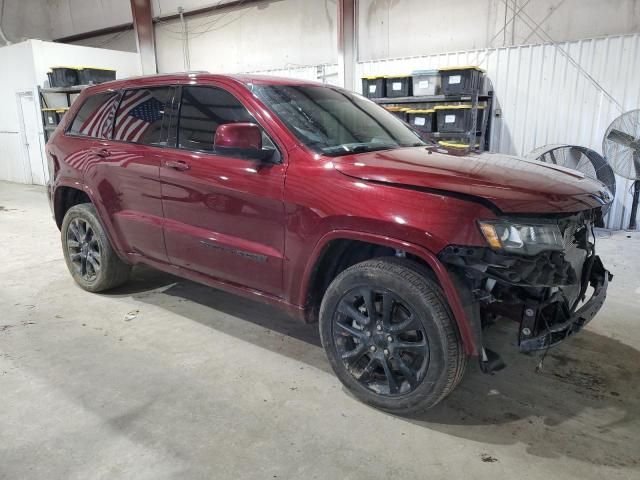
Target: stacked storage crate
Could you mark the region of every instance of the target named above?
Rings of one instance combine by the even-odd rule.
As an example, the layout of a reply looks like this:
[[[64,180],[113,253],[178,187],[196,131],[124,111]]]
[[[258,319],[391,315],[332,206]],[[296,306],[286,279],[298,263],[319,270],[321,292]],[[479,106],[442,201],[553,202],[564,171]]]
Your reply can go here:
[[[42,118],[45,140],[47,140],[82,89],[89,85],[115,80],[117,70],[105,68],[92,67],[54,66],[47,72],[49,88],[39,88],[40,99],[43,106],[42,111]],[[60,105],[63,101],[66,105],[54,107],[54,105]]]
[[[363,94],[384,107],[411,127],[423,139],[435,142],[450,150],[489,150],[488,144],[491,115],[492,92],[485,85],[489,83],[484,75],[484,71],[474,66],[445,67],[438,70],[416,70],[410,75],[392,75],[367,77],[363,78]]]
[[[53,130],[60,122],[68,109],[68,107],[58,107],[54,108],[42,108],[43,120],[45,127],[49,127],[48,131],[49,130]]]
[[[53,88],[63,88],[102,83],[116,79],[116,70],[103,68],[89,67],[55,66],[57,67],[51,67],[51,71],[48,74],[49,86]]]

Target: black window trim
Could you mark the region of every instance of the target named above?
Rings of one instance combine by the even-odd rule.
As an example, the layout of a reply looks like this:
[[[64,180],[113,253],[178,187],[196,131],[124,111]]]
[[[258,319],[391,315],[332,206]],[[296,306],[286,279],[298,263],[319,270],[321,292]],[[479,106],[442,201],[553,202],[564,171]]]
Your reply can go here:
[[[218,153],[211,151],[186,148],[182,148],[178,146],[178,138],[182,104],[182,91],[183,87],[201,88],[212,88],[222,90],[233,97],[237,102],[245,108],[249,114],[275,147],[275,154],[269,163],[278,164],[283,164],[283,158],[282,151],[278,143],[267,130],[258,120],[248,107],[235,95],[226,88],[216,84],[205,84],[185,85],[181,84],[177,86],[178,107],[173,111],[177,113],[175,122],[172,121],[170,129],[171,133],[169,136],[173,138],[173,144],[166,147],[181,151],[223,158],[231,158],[239,160],[252,161],[256,160],[225,153]]]
[[[254,161],[255,160],[233,155],[218,153],[210,151],[184,148],[178,147],[178,141],[179,123],[182,104],[182,87],[213,88],[222,90],[230,95],[243,106],[275,147],[275,153],[269,163],[280,164],[284,163],[282,149],[280,145],[251,111],[236,95],[223,86],[216,84],[198,84],[194,85],[188,84],[165,84],[163,85],[151,85],[139,86],[114,90],[107,90],[89,95],[85,98],[66,128],[64,135],[69,137],[126,144],[138,145],[151,148],[171,149],[222,158],[232,158],[240,160]],[[114,139],[113,135],[117,114],[126,92],[154,88],[168,88],[172,90],[171,103],[171,114],[167,128],[162,137],[165,145],[150,145],[142,143]],[[71,127],[80,110],[90,98],[103,93],[114,93],[118,96],[116,108],[112,119],[108,138],[102,138],[70,133]],[[163,126],[166,119],[163,118]]]

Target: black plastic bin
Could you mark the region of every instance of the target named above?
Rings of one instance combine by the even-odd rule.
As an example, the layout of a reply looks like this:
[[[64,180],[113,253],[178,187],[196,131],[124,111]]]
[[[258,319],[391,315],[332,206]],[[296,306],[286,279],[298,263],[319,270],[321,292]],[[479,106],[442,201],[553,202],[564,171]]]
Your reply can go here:
[[[406,112],[409,124],[417,131],[429,133],[436,131],[435,113],[435,109],[413,109]]]
[[[461,105],[439,105],[435,107],[437,122],[437,131],[443,133],[465,133],[470,132],[471,128],[472,118],[471,114],[472,110],[472,105],[466,104]],[[482,123],[485,105],[478,105],[477,112],[476,132],[480,131],[482,127]]]
[[[68,108],[43,108],[42,111],[45,126],[54,127],[58,125],[62,119]]]
[[[79,84],[79,69],[76,67],[52,67],[50,72],[48,72],[48,76],[50,87],[58,88],[71,87]]]
[[[84,67],[79,70],[79,81],[81,85],[97,84],[106,82],[111,81],[116,79],[116,70],[112,69],[101,68],[91,67]]]
[[[362,78],[362,89],[363,95],[369,98],[383,98],[386,96],[385,85],[386,85],[385,80],[383,76],[370,76]]]
[[[466,66],[464,67],[449,67],[439,69],[441,77],[441,86],[443,95],[470,95],[474,93],[480,93],[483,82],[484,71],[478,67],[474,66]]]
[[[402,120],[406,122],[407,120],[407,113],[409,109],[405,107],[395,106],[385,106],[384,108],[395,116]]]
[[[399,75],[395,76],[389,76],[385,77],[386,89],[386,97],[390,98],[407,97],[412,95],[412,80],[410,75]]]

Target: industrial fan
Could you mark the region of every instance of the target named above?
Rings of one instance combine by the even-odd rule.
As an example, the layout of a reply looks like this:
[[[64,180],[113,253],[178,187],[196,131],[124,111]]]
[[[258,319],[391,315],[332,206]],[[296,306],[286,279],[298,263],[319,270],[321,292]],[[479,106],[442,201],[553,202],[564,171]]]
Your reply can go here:
[[[636,221],[640,191],[640,109],[636,109],[624,113],[614,120],[608,128],[604,136],[602,149],[606,159],[611,165],[616,174],[633,181],[633,197],[629,229],[632,230],[636,228]]]
[[[616,185],[614,172],[611,167],[603,157],[595,151],[585,147],[574,145],[560,144],[544,145],[534,150],[525,157],[528,158],[558,165],[564,167],[579,171],[588,177],[598,180],[606,186],[610,192],[612,197],[615,195]],[[604,214],[609,209],[610,204],[604,208]]]

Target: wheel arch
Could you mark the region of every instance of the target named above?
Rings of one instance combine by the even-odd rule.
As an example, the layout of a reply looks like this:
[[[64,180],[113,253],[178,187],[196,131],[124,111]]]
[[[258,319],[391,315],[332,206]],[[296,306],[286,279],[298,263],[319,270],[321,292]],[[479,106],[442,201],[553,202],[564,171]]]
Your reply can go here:
[[[452,312],[467,354],[476,356],[479,350],[470,321],[467,316],[460,297],[454,284],[445,267],[434,253],[423,247],[395,238],[371,233],[346,230],[334,230],[324,235],[317,243],[306,265],[296,304],[303,305],[305,318],[309,322],[316,321],[320,302],[329,283],[341,271],[356,263],[376,257],[394,255],[398,252],[424,266],[433,276],[442,289]],[[358,252],[352,256],[354,251]]]
[[[75,205],[83,203],[94,203],[88,193],[77,185],[60,185],[55,190],[53,196],[53,202],[54,218],[58,229],[61,229],[64,217],[68,210]]]
[[[108,239],[119,258],[128,263],[127,255],[125,255],[118,237],[114,230],[113,225],[106,213],[105,206],[96,196],[96,192],[78,182],[58,184],[53,193],[53,204],[54,218],[59,230],[61,229],[63,220],[66,213],[72,206],[82,203],[91,203],[95,207],[99,220],[101,221]]]

